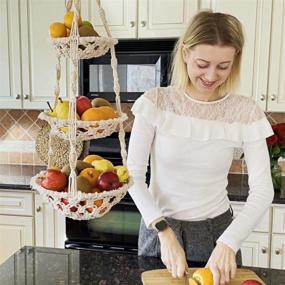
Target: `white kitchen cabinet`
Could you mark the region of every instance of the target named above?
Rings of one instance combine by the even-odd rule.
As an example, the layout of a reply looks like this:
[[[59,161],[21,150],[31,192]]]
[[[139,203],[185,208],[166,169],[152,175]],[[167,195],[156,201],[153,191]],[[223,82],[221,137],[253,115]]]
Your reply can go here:
[[[102,0],[101,2],[102,6],[105,11],[108,23],[113,36],[117,38],[166,38],[179,37],[185,29],[189,20],[198,10],[199,4],[199,0],[115,0]],[[105,34],[98,12],[96,1],[89,0],[81,2],[81,14],[84,19],[89,19],[94,25],[99,34]]]
[[[36,0],[25,1],[15,0],[0,0],[0,27],[1,31],[0,42],[0,69],[1,81],[5,83],[0,85],[0,108],[46,109],[47,105],[46,101],[54,102],[54,89],[56,82],[56,71],[55,66],[57,61],[56,54],[51,45],[48,34],[49,26],[52,22],[62,22],[65,12],[65,0],[56,1]],[[60,88],[62,97],[66,97],[68,92],[68,83],[66,74],[66,61],[62,59],[62,70]]]
[[[270,251],[270,238],[271,218],[271,214],[272,210],[270,207],[263,216],[261,220],[254,230],[241,245],[242,259],[244,266],[253,266],[262,267],[266,268],[269,267]],[[242,209],[244,205],[244,202],[231,202],[234,217],[236,217]]]
[[[64,248],[65,234],[65,217],[53,209],[49,203],[43,202],[41,196],[35,192],[35,230],[36,228],[35,235],[35,246],[48,247]]]
[[[279,234],[272,234],[272,244],[271,249],[272,247],[271,254],[271,268],[278,269],[285,269],[285,235]]]
[[[285,112],[285,37],[284,33],[285,25],[284,17],[285,9],[285,2],[281,0],[201,0],[201,8],[210,8],[217,12],[229,13],[237,17],[243,25],[245,37],[245,43],[242,61],[240,88],[236,91],[241,95],[252,97],[260,106],[263,110]]]
[[[1,189],[0,192],[0,264],[2,262],[20,248],[26,245],[48,247],[64,248],[65,234],[65,218],[56,212],[45,203],[43,203],[41,197],[36,193],[31,191],[17,190],[9,190]]]

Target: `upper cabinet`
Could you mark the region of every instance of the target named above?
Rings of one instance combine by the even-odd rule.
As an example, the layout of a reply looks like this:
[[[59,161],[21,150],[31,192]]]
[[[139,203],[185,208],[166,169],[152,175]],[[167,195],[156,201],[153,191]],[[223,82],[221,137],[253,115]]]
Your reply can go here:
[[[238,1],[232,0],[209,0],[207,1],[201,1],[201,8],[211,8],[213,11],[227,13],[234,15],[242,22],[245,38],[245,43],[242,62],[240,87],[237,93],[251,97],[257,102],[263,110],[270,111],[285,111],[285,37],[284,33],[285,17],[285,2],[282,0],[243,0]]]
[[[189,20],[198,10],[199,4],[199,0],[115,0],[102,0],[101,4],[105,12],[108,23],[113,36],[117,38],[164,38],[179,37],[182,33],[187,25]],[[95,29],[101,34],[105,34],[105,33],[98,11],[96,1],[90,0],[81,2],[82,11],[81,11],[83,18],[88,19],[95,25]]]
[[[56,54],[52,47],[48,34],[49,26],[52,22],[62,21],[65,13],[65,0],[54,0],[50,1],[42,0],[31,0],[27,1],[13,0],[0,0],[0,71],[1,80],[0,89],[0,108],[9,108],[40,109],[47,108],[46,100],[53,102],[54,98],[54,88],[56,84],[56,65],[57,61]],[[66,73],[66,61],[62,59],[61,87],[61,97],[67,96],[68,83]]]

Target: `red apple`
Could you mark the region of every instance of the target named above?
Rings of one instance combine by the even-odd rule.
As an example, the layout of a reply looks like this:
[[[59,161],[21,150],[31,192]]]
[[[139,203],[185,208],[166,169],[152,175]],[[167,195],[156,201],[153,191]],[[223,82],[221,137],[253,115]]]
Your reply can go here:
[[[119,180],[119,178],[117,174],[113,172],[109,171],[107,171],[102,173],[101,173],[98,178],[96,187],[103,191],[107,191],[111,190],[116,189],[122,186],[122,184]]]
[[[262,283],[256,280],[250,279],[249,280],[245,280],[242,284],[243,285],[262,285]]]
[[[91,102],[87,97],[83,96],[80,96],[76,98],[76,110],[78,115],[81,116],[87,109],[92,108],[92,106]]]
[[[49,190],[60,191],[61,191],[66,187],[67,183],[67,178],[65,174],[64,174],[59,170],[51,169],[47,169],[43,174],[41,182],[41,186]]]

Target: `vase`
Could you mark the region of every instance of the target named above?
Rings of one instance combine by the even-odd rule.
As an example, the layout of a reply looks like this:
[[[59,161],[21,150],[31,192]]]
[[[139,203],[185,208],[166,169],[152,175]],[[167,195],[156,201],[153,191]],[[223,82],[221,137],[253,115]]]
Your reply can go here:
[[[278,160],[271,160],[271,173],[273,185],[275,191],[280,191],[282,183],[282,171],[281,167],[278,163]]]

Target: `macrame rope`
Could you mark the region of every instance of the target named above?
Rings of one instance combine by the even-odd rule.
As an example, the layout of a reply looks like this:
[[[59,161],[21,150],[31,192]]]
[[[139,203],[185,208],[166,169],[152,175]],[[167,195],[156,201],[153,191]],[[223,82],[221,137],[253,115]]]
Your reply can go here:
[[[116,106],[119,116],[122,114],[120,100],[120,88],[117,70],[117,60],[114,46],[112,46],[110,50],[111,54],[111,66],[113,71],[114,85],[114,90],[116,95],[115,98],[116,102]],[[119,139],[120,143],[121,155],[123,163],[123,165],[126,165],[127,161],[127,154],[125,140],[125,133],[122,120],[119,123]],[[105,12],[101,5],[101,1],[100,0],[96,0],[98,8],[99,8],[99,13],[100,17],[105,29],[108,36],[112,38],[111,32],[108,25],[105,14]]]

